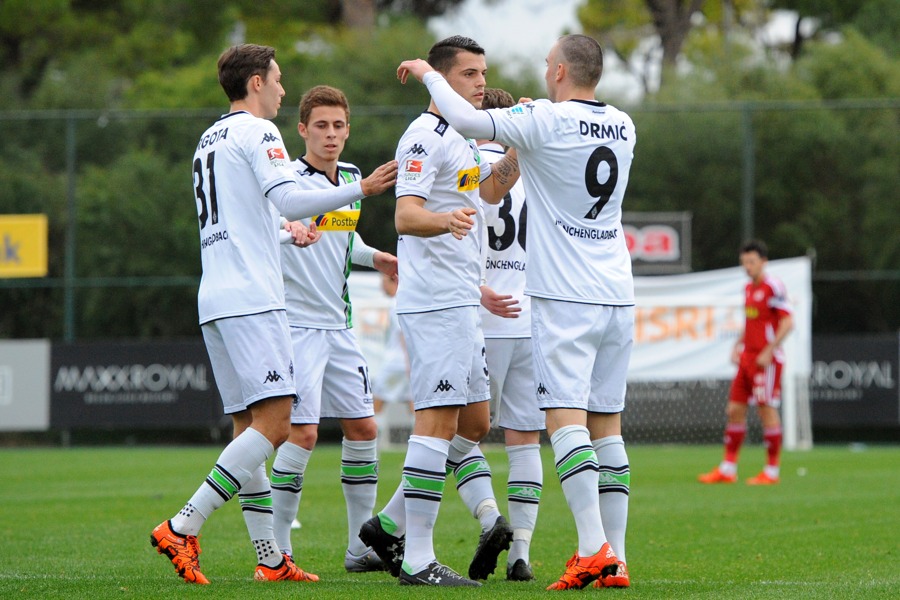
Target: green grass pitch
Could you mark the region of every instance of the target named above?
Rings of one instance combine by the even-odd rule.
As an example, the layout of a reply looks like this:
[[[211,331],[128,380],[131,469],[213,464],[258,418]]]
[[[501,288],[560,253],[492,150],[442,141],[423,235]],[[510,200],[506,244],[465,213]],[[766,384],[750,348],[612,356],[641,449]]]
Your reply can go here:
[[[293,533],[298,565],[322,577],[319,583],[258,583],[251,580],[255,559],[236,501],[230,502],[207,522],[201,534],[201,566],[213,585],[195,587],[179,580],[169,562],[150,547],[148,534],[155,525],[176,512],[206,476],[221,447],[153,448],[1,449],[0,459],[0,598],[88,598],[92,600],[140,598],[349,598],[357,600],[384,598],[483,598],[509,600],[551,595],[543,588],[557,578],[576,545],[574,526],[555,476],[551,452],[544,448],[544,493],[531,553],[537,582],[507,583],[501,568],[479,589],[443,590],[400,587],[387,573],[347,574],[342,563],[346,540],[346,515],[338,476],[340,448],[325,445],[315,451],[306,476],[300,512],[302,529]],[[818,447],[811,451],[785,453],[779,486],[756,488],[742,484],[707,486],[696,483],[696,474],[712,467],[720,459],[719,447],[634,445],[628,447],[632,472],[628,551],[632,588],[565,592],[627,598],[899,598],[900,586],[900,447]],[[452,485],[448,485],[436,529],[437,558],[464,574],[478,537],[478,525],[465,509]],[[378,509],[387,499],[399,481],[403,452],[384,452],[381,457]],[[487,452],[500,505],[505,512],[506,457],[501,447],[491,447]],[[742,478],[755,474],[763,463],[763,449],[750,445],[741,455]]]

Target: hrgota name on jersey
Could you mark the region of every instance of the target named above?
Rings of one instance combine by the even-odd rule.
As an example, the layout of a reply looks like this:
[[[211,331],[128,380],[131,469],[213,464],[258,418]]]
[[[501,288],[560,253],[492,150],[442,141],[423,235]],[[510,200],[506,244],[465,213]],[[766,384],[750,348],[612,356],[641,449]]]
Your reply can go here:
[[[217,142],[218,141],[227,139],[228,128],[226,127],[211,133],[203,136],[198,144],[197,150],[204,148]]]

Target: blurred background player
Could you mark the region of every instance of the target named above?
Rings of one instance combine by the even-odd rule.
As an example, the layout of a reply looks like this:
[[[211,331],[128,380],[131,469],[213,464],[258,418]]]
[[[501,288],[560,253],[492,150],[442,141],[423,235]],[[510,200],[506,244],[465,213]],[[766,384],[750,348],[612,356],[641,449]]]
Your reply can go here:
[[[750,485],[770,485],[779,483],[779,467],[782,432],[779,410],[784,354],[780,345],[793,328],[792,312],[783,282],[765,272],[768,256],[767,247],[761,240],[750,240],[741,246],[739,254],[740,263],[750,279],[745,288],[745,327],[732,352],[732,361],[738,365],[738,371],[733,381],[726,409],[727,422],[724,437],[724,458],[718,467],[698,477],[701,483],[733,483],[737,481],[737,465],[739,452],[746,435],[748,404],[756,407],[763,429],[763,438],[767,453],[767,463],[759,474],[745,481]]]
[[[491,485],[490,467],[476,444],[489,432],[489,379],[479,315],[483,216],[481,198],[490,203],[499,203],[519,176],[515,157],[506,157],[492,168],[481,159],[476,144],[453,131],[433,104],[407,128],[398,145],[397,159],[404,166],[398,182],[395,221],[398,233],[399,283],[396,308],[409,352],[411,381],[416,413],[403,470],[401,486],[381,512],[363,526],[359,536],[385,560],[404,585],[474,586],[494,571],[499,553],[508,548],[513,531],[499,512]],[[460,496],[483,529],[466,579],[436,560],[433,543],[433,530],[449,470],[454,471]],[[433,45],[428,55],[471,105],[480,107],[485,83],[486,65],[483,48],[469,38],[454,35]],[[395,561],[402,541],[406,541],[400,569]]]
[[[357,201],[310,219],[322,236],[317,245],[303,250],[282,244],[281,258],[294,360],[294,379],[300,401],[292,407],[290,437],[278,450],[272,469],[271,480],[276,540],[281,551],[292,556],[291,525],[298,512],[307,464],[316,443],[320,418],[338,418],[343,433],[340,476],[348,515],[348,545],[343,564],[348,572],[383,571],[384,564],[356,535],[375,507],[377,487],[377,436],[367,364],[353,332],[353,312],[348,286],[351,263],[375,268],[389,277],[396,277],[397,258],[366,246],[355,230],[360,216],[361,202]],[[307,91],[300,101],[298,131],[305,142],[306,153],[292,163],[299,187],[310,190],[327,190],[349,185],[361,179],[358,167],[339,160],[350,132],[350,109],[344,93],[330,86],[316,86]]]
[[[404,83],[409,74],[424,82],[445,119],[462,134],[495,141],[516,148],[530,208],[526,293],[532,297],[532,331],[536,396],[545,414],[559,479],[578,532],[578,547],[561,577],[547,589],[560,590],[582,588],[598,579],[598,586],[623,587],[630,585],[623,555],[631,474],[621,432],[621,413],[624,409],[626,377],[634,336],[634,290],[631,262],[621,223],[622,205],[632,163],[636,137],[633,122],[627,114],[594,98],[602,72],[602,50],[596,39],[577,34],[561,36],[547,54],[545,78],[549,98],[504,109],[475,110],[427,62],[417,59],[402,62],[397,77]]]
[[[526,255],[526,200],[522,182],[518,180],[500,204],[484,206],[487,238],[485,269],[481,314],[490,378],[492,425],[503,429],[509,464],[507,487],[508,513],[513,536],[507,559],[506,579],[517,581],[534,580],[529,555],[530,545],[536,522],[543,483],[543,470],[540,452],[540,432],[545,429],[545,420],[534,394],[531,337],[530,297],[524,295]],[[515,103],[510,93],[501,89],[485,88],[482,109],[512,107]],[[486,161],[495,162],[504,156],[505,148],[495,142],[479,140],[479,150]]]
[[[199,530],[211,514],[238,493],[250,537],[257,554],[256,580],[316,581],[318,577],[304,572],[279,550],[273,533],[270,484],[265,470],[267,458],[287,439],[290,429],[290,410],[296,396],[292,375],[293,364],[275,224],[279,213],[287,219],[300,219],[388,190],[396,179],[396,162],[386,163],[361,182],[340,189],[304,191],[297,188],[280,132],[270,120],[276,116],[284,93],[274,48],[244,43],[227,49],[218,59],[218,79],[230,102],[230,110],[202,134],[193,157],[193,182],[198,211],[202,270],[197,306],[202,331],[225,414],[232,416],[233,439],[220,454],[207,478],[178,513],[157,526],[151,533],[151,544],[169,559],[184,581],[202,584],[210,583],[199,568]],[[302,238],[310,233],[301,225],[297,230]],[[297,243],[315,242],[315,234]]]
[[[388,324],[384,336],[384,352],[377,372],[373,376],[374,412],[379,431],[379,446],[384,449],[390,445],[391,426],[401,424],[411,430],[414,411],[409,383],[409,359],[406,346],[396,313],[396,303],[395,298],[398,285],[398,277],[382,273],[381,278],[382,289],[391,302],[388,311]]]

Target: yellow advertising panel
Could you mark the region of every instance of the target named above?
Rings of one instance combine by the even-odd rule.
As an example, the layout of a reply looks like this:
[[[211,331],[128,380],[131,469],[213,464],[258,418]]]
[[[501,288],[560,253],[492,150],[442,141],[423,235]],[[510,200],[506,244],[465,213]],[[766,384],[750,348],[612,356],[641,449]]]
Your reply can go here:
[[[43,214],[31,215],[0,215],[0,278],[25,277],[43,277],[47,275],[48,267],[48,227],[47,216]]]

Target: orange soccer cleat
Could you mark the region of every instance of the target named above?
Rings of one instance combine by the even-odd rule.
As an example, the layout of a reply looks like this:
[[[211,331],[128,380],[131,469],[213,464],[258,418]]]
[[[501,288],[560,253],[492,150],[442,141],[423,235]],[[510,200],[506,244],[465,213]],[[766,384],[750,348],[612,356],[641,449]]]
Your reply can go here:
[[[547,587],[548,590],[582,589],[598,578],[617,574],[618,560],[609,543],[605,543],[596,554],[585,557],[579,557],[576,553],[566,564],[566,570],[559,580]]]
[[[201,551],[196,535],[180,536],[172,530],[170,521],[166,520],[155,528],[151,533],[150,540],[152,546],[156,548],[158,553],[166,555],[173,564],[177,573],[187,582],[199,584],[209,584],[209,580],[203,575],[199,568],[199,555]]]
[[[283,554],[283,561],[276,567],[270,567],[261,564],[257,566],[254,575],[255,581],[302,581],[315,582],[319,581],[319,577],[314,574],[305,572],[294,563],[292,557],[287,554]]]
[[[593,582],[593,587],[600,588],[606,587],[615,588],[626,588],[630,587],[630,580],[626,564],[619,560],[616,575],[610,575],[602,576]]]
[[[774,485],[779,483],[779,477],[771,478],[764,470],[754,477],[747,479],[746,482],[747,485]]]
[[[705,484],[728,483],[734,483],[738,480],[736,475],[729,475],[724,473],[717,467],[711,471],[698,476],[698,481]]]

